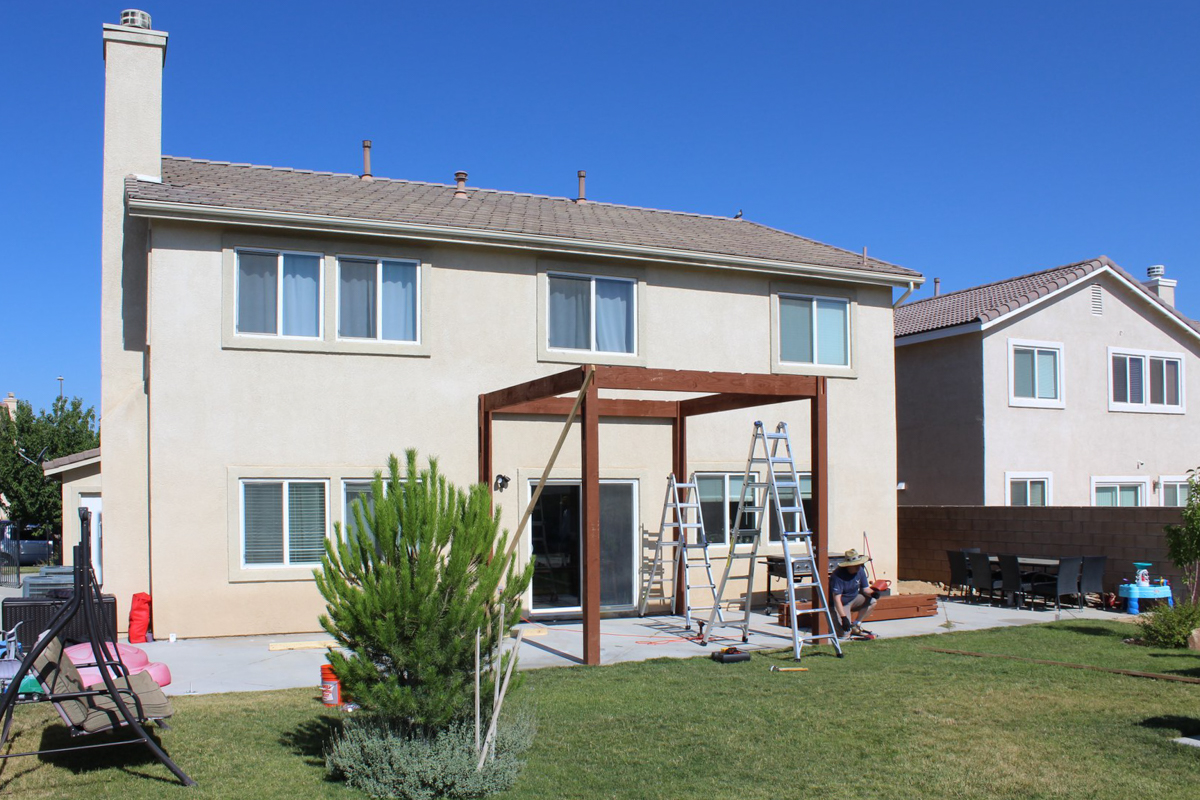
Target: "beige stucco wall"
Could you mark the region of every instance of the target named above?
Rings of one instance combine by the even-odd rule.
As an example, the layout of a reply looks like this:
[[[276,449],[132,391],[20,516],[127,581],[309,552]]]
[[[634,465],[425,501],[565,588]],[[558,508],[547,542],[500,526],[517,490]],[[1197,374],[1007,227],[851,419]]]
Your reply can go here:
[[[240,479],[250,477],[321,477],[331,481],[328,496],[332,521],[341,521],[341,479],[369,477],[390,453],[412,447],[437,456],[450,479],[464,484],[477,479],[477,394],[565,369],[538,358],[538,275],[548,267],[562,268],[564,263],[521,252],[393,242],[338,240],[223,231],[214,227],[157,222],[153,229],[150,287],[150,489],[152,576],[156,630],[198,636],[315,630],[322,604],[307,568],[256,571],[240,569]],[[423,346],[416,355],[336,353],[336,344],[315,346],[321,353],[242,348],[256,344],[239,340],[230,345],[232,247],[249,243],[337,253],[377,253],[419,259],[425,264]],[[895,578],[895,439],[890,289],[790,282],[786,287],[853,297],[853,368],[829,382],[830,517],[833,549],[859,547],[867,530],[880,576]],[[639,362],[651,367],[756,372],[771,371],[771,292],[782,285],[768,276],[643,265],[621,266],[575,262],[575,270],[639,276]],[[663,424],[627,421],[602,423],[601,477],[638,479],[639,523],[656,530],[670,461],[670,427]],[[804,403],[695,418],[689,425],[690,468],[742,470],[753,419],[790,422],[799,452],[807,454],[808,417]],[[515,478],[508,490],[497,495],[506,527],[514,528],[526,501],[528,479],[540,475],[561,423],[502,419],[496,424],[494,469]],[[571,438],[552,477],[571,478],[579,474],[578,441]],[[110,473],[105,486],[106,518],[111,516]],[[326,294],[334,278],[327,261]]]
[[[1151,482],[1150,505],[1161,505],[1161,491],[1154,493],[1154,482],[1162,476],[1180,476],[1200,464],[1200,405],[1200,351],[1196,339],[1107,273],[1094,280],[1086,280],[1034,309],[988,331],[983,344],[986,363],[985,404],[987,418],[985,504],[1005,504],[1005,471],[1052,472],[1052,505],[1091,505],[1091,476],[1140,477]],[[1109,347],[1176,353],[1184,356],[1184,398],[1187,414],[1109,411]],[[1009,339],[1062,343],[1062,387],[1066,407],[1059,409],[1010,407],[1008,383]],[[1103,296],[1103,315],[1092,314],[1090,285],[1099,282]]]
[[[899,505],[979,504],[983,502],[983,374],[980,335],[976,333],[897,347],[895,352],[896,364],[897,430],[899,452],[898,480],[905,483],[905,489],[897,493]]]

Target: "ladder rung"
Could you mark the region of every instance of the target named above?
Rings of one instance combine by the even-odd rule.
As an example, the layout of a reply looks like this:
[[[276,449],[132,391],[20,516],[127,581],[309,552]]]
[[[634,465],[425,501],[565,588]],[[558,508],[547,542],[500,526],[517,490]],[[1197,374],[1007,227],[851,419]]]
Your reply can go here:
[[[784,514],[792,514],[802,512],[803,508],[799,506],[780,506],[778,510]]]
[[[677,489],[693,489],[697,488],[696,483],[690,482],[684,483],[680,482],[675,484]]]
[[[784,440],[788,438],[788,433],[764,433],[764,437],[769,440]]]
[[[798,486],[798,482],[788,481],[776,481],[775,485],[778,488],[795,488]]]
[[[679,527],[693,529],[702,527],[702,523],[698,522],[664,522],[664,527],[678,528]]]

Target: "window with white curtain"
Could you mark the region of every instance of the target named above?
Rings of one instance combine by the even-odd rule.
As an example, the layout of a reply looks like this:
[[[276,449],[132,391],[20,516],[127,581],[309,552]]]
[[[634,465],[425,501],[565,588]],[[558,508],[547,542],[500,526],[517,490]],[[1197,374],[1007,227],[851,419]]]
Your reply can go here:
[[[549,274],[548,278],[549,292],[548,325],[548,346],[553,349],[589,351],[632,354],[636,352],[635,330],[636,312],[636,282],[632,280],[579,275]]]
[[[1006,473],[1007,485],[1007,505],[1012,506],[1048,506],[1051,502],[1051,478],[1050,474],[1024,473]]]
[[[237,296],[236,325],[238,334],[308,338],[321,338],[321,259],[320,255],[305,253],[238,250],[237,255]]]
[[[241,484],[243,534],[242,538],[243,566],[250,567],[308,566],[319,564],[324,553],[324,543],[328,528],[326,481],[300,480],[243,480]]]
[[[1164,478],[1162,483],[1163,499],[1162,503],[1164,506],[1177,507],[1182,507],[1187,505],[1189,496],[1189,483],[1185,480],[1169,480]]]
[[[1092,478],[1093,505],[1105,507],[1130,507],[1143,506],[1147,504],[1148,487],[1148,479],[1136,478]]]
[[[1150,411],[1182,413],[1184,404],[1184,363],[1182,354],[1157,353],[1148,351],[1132,351],[1109,348],[1110,371],[1109,411]]]
[[[847,299],[780,294],[778,299],[779,307],[779,361],[786,363],[839,366],[850,366],[850,303]]]
[[[419,328],[419,271],[417,262],[385,259],[344,258],[339,258],[338,299],[338,334],[340,338],[417,342]]]

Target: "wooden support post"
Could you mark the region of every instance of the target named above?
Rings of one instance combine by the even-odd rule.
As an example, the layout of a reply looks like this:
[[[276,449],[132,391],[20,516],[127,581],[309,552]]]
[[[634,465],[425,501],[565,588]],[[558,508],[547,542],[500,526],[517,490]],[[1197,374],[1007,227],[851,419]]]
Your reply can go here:
[[[816,574],[819,580],[828,583],[828,549],[829,545],[828,508],[828,459],[827,378],[819,377],[816,394],[810,402],[812,483],[813,505],[816,514],[813,542],[816,559]],[[813,634],[820,635],[830,633],[825,615],[817,613],[813,622]],[[832,598],[828,598],[828,602],[832,603]]]
[[[676,414],[672,429],[673,439],[672,468],[678,482],[686,482],[688,478],[687,467],[686,434],[687,417],[683,414],[682,403],[676,403]],[[674,579],[675,593],[675,609],[679,612],[685,608],[688,601],[684,590],[686,563],[686,554],[681,550],[681,557],[677,560],[678,568]],[[675,534],[676,540],[686,538],[686,530],[677,527]],[[684,502],[686,492],[678,491],[677,502]]]
[[[588,382],[581,409],[581,448],[582,452],[581,491],[581,523],[583,570],[583,655],[585,664],[597,666],[600,662],[600,507],[599,484],[599,401],[597,384],[594,380]]]
[[[486,402],[484,395],[480,395],[478,415],[479,437],[478,450],[479,454],[478,475],[478,480],[488,487],[489,498],[493,494],[491,473],[492,465],[492,427],[493,415]]]

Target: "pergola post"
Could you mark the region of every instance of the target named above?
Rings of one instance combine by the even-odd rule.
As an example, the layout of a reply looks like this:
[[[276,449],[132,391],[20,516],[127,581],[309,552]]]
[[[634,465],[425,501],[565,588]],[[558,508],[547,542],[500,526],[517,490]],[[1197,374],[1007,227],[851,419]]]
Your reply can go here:
[[[673,422],[672,432],[673,436],[672,447],[672,468],[678,482],[684,482],[688,480],[686,438],[687,418],[684,414],[679,403],[676,403],[676,415]],[[675,609],[686,608],[687,599],[684,586],[685,582],[686,558],[685,554],[677,558],[677,570],[674,581],[675,591]],[[686,538],[686,531],[681,528],[675,528],[675,540]],[[679,502],[684,501],[684,496],[680,496],[675,499]]]
[[[581,423],[581,511],[583,575],[583,662],[588,665],[600,665],[600,508],[599,485],[599,399],[597,381],[590,381],[580,409]]]
[[[827,581],[829,532],[828,525],[828,429],[827,378],[819,377],[815,396],[810,400],[811,444],[811,468],[813,503],[816,514],[815,524],[812,528],[814,534],[812,546],[815,551],[816,575],[818,580]],[[816,614],[812,627],[813,635],[824,635],[830,633],[825,614]]]
[[[490,497],[493,493],[491,472],[492,468],[492,428],[493,416],[486,403],[485,395],[480,395],[478,406],[479,450],[478,481],[486,485]]]

